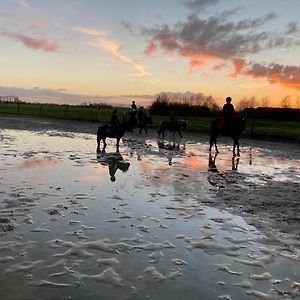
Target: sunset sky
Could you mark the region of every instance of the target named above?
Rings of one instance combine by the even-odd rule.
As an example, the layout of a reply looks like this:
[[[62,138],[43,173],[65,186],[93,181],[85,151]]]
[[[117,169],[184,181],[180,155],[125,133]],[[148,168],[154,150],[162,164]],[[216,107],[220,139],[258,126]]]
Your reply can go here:
[[[132,99],[142,106],[151,103],[160,92],[167,92],[178,95],[183,95],[187,92],[214,96],[220,105],[229,94],[235,103],[243,97],[270,98],[270,105],[278,106],[284,96],[291,96],[293,102],[300,98],[300,26],[299,22],[300,0],[90,0],[0,0],[0,95],[15,95],[26,101],[78,104],[84,102],[101,102],[130,104]]]

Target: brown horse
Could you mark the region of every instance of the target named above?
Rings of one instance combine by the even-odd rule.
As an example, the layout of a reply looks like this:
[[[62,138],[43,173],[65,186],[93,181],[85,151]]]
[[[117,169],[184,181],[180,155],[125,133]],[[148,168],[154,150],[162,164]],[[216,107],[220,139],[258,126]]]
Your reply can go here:
[[[173,132],[173,137],[174,137],[176,132],[178,132],[178,133],[182,139],[182,136],[181,129],[186,129],[187,123],[187,121],[185,120],[180,120],[172,124],[170,121],[163,121],[161,122],[157,131],[160,137],[161,133],[163,137],[165,136],[164,134],[166,130],[174,131]]]
[[[243,112],[244,113],[234,115],[230,121],[230,124],[227,124],[227,129],[225,130],[223,124],[224,126],[224,121],[222,118],[214,119],[211,124],[210,131],[210,144],[209,151],[211,151],[212,146],[215,145],[215,147],[216,153],[220,153],[219,152],[217,148],[217,138],[220,134],[222,135],[229,136],[233,139],[234,143],[233,150],[233,156],[236,156],[235,151],[236,148],[237,150],[237,156],[240,156],[239,143],[239,139],[246,125],[245,113]]]
[[[118,150],[120,140],[123,136],[126,130],[128,130],[128,128],[127,124],[123,123],[120,124],[120,125],[113,129],[108,125],[104,125],[99,127],[97,131],[97,147],[100,148],[100,144],[101,140],[103,141],[103,145],[104,145],[103,149],[105,149],[106,145],[106,138],[115,138],[117,141],[116,145]]]

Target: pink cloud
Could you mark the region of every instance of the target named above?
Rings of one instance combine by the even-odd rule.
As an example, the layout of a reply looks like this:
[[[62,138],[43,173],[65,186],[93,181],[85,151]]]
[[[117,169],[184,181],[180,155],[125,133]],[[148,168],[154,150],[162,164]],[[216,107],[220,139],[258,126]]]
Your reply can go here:
[[[11,32],[4,29],[0,29],[0,36],[3,36],[11,38],[21,42],[24,45],[29,48],[37,50],[41,50],[47,52],[56,52],[60,51],[61,48],[59,44],[55,42],[48,41],[47,39],[43,38],[36,38],[17,33]]]
[[[246,61],[243,59],[237,58],[233,58],[232,61],[234,68],[234,70],[232,74],[230,74],[234,77],[240,74],[244,73],[245,69],[247,65]]]
[[[255,78],[266,78],[270,84],[278,84],[284,87],[300,91],[300,66],[287,66],[280,64],[272,63],[268,65],[265,65],[257,63],[251,63],[247,64],[245,60],[237,60],[232,62],[235,68],[234,75],[240,75],[251,76]]]
[[[149,42],[144,51],[144,55],[147,57],[154,55],[154,54],[158,48],[158,45],[153,42]]]

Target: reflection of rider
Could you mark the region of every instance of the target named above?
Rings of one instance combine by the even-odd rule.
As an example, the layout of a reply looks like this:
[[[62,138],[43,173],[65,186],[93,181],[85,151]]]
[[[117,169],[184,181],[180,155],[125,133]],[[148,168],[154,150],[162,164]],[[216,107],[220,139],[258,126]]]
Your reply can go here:
[[[117,165],[112,164],[108,166],[109,168],[110,181],[111,180],[113,182],[116,180],[115,175],[116,172],[118,168]]]
[[[234,106],[233,106],[231,102],[232,100],[231,96],[226,98],[226,103],[224,104],[222,112],[223,112],[224,121],[224,125],[225,131],[229,129],[231,124],[231,120],[235,112]]]
[[[118,110],[114,109],[110,120],[110,128],[113,132],[120,124],[120,122],[117,115],[117,111]]]
[[[108,166],[108,169],[110,177],[110,181],[114,182],[116,179],[115,175],[117,170],[119,169],[123,172],[127,172],[129,168],[130,164],[129,162],[124,162],[122,155],[117,151],[116,153],[106,153],[105,150],[100,151],[100,147],[97,147],[97,160],[103,165]]]

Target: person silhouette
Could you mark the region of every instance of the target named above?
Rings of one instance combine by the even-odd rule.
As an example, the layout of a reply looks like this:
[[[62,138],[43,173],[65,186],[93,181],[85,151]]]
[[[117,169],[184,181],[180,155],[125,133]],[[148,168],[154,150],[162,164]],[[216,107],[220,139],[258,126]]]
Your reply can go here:
[[[131,106],[131,110],[136,111],[137,111],[137,107],[135,102],[133,99]]]
[[[232,118],[235,113],[235,110],[233,104],[231,103],[232,99],[231,97],[227,97],[226,100],[226,102],[223,107],[222,111],[224,120],[223,127],[226,133],[227,132],[228,132],[230,128]]]
[[[117,115],[117,111],[115,108],[112,113],[112,115],[110,121],[110,130],[113,132],[120,124],[120,122]]]

